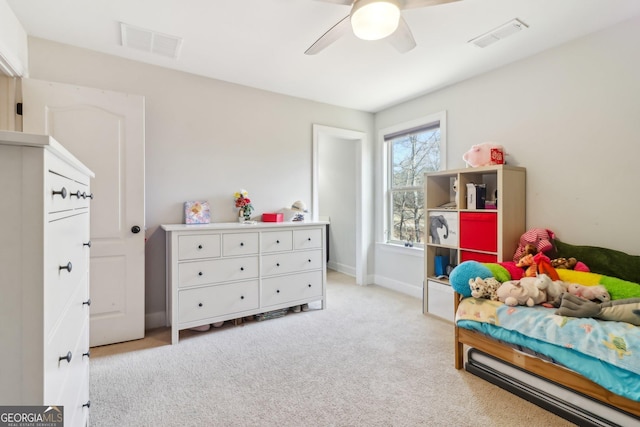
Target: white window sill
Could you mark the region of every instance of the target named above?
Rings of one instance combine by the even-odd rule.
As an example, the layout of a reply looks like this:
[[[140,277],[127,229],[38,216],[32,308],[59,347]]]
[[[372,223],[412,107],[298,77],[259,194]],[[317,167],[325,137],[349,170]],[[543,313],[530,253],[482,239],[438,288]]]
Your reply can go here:
[[[405,247],[404,245],[388,243],[380,242],[376,244],[380,250],[386,252],[418,257],[422,258],[424,255],[424,251],[422,247]]]

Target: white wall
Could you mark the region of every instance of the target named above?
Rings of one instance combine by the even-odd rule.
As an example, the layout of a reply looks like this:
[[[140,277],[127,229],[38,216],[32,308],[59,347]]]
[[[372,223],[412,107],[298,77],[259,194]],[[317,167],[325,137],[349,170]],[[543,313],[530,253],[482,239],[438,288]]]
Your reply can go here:
[[[388,109],[376,114],[376,129],[382,129],[415,118],[443,110],[447,110],[448,132],[448,169],[463,168],[462,155],[472,144],[494,140],[504,145],[509,153],[507,162],[527,168],[526,228],[544,227],[555,231],[559,239],[568,243],[608,247],[640,255],[640,229],[637,220],[640,204],[637,187],[640,180],[640,59],[640,19],[634,19],[604,31],[591,35],[483,75]],[[412,263],[402,251],[390,252],[376,245],[374,266],[376,283],[422,284],[423,260],[414,256]],[[378,188],[375,201],[380,204],[382,193]],[[379,156],[375,166],[381,171],[381,161]],[[380,155],[382,149],[379,145],[375,154]]]
[[[296,200],[311,201],[312,157],[312,127],[313,123],[366,132],[372,142],[373,114],[366,113],[277,94],[122,59],[31,37],[29,43],[30,76],[34,78],[144,95],[146,100],[146,224],[147,228],[146,269],[146,298],[147,328],[164,324],[165,292],[164,232],[158,228],[161,223],[182,223],[182,204],[185,200],[204,199],[211,202],[214,222],[236,221],[237,211],[233,205],[233,193],[241,188],[248,189],[257,214],[276,210],[290,205]],[[371,148],[367,148],[365,163],[372,164]]]
[[[328,137],[320,138],[318,145],[319,159],[319,217],[331,217],[329,247],[330,258],[328,266],[333,269],[355,277],[356,257],[356,218],[359,214],[356,210],[356,182],[359,178],[356,174],[356,152],[356,145],[359,141]]]

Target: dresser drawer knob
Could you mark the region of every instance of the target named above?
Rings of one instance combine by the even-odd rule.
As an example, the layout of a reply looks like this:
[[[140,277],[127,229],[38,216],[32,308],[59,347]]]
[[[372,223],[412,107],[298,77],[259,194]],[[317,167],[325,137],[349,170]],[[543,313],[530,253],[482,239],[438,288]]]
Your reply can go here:
[[[198,303],[198,307],[203,307],[203,303]]]
[[[201,270],[199,273],[198,271],[198,276],[203,276],[203,272]]]
[[[198,245],[197,249],[199,250],[203,249],[203,245],[199,244],[201,245]]]
[[[88,300],[83,302],[82,304],[85,305],[90,306],[91,304],[91,299],[89,298]]]
[[[240,246],[243,247],[244,245],[243,241],[242,243],[241,241]]]
[[[93,199],[94,197],[93,193],[91,193],[86,196],[86,197],[90,199]]]
[[[53,196],[58,195],[59,195],[64,199],[65,199],[67,195],[67,191],[65,187],[61,187],[63,188],[59,191],[57,191],[53,190],[52,193]]]
[[[90,358],[90,350],[86,351],[88,352],[83,353],[83,357],[87,357]]]
[[[78,198],[79,199],[81,197],[85,198],[86,196],[86,194],[85,193],[81,193],[79,190],[74,193],[70,193],[70,197],[74,196]]]
[[[132,233],[136,234],[140,232],[141,231],[141,227],[137,225],[133,225],[135,226],[132,226],[131,231]]]
[[[281,242],[278,240],[276,240],[276,243],[278,244]]]
[[[279,267],[281,265],[278,263],[276,263],[276,267]]]
[[[72,354],[70,350],[65,356],[60,356],[59,358],[59,362],[63,360],[65,360],[69,363],[70,363],[72,359]]]
[[[280,290],[278,289],[277,288],[276,293],[280,293]]]
[[[83,407],[90,408],[90,400],[89,400],[84,404],[82,405]]]
[[[67,265],[63,266],[59,266],[59,271],[62,270],[67,270],[69,272],[73,271],[72,270],[72,263],[70,262],[68,262]]]
[[[308,259],[308,262],[310,263],[313,261],[310,259]]]
[[[244,297],[245,296],[241,295],[240,299],[244,299]]]
[[[308,287],[310,288],[313,286],[310,284],[308,284]]]
[[[240,270],[243,271],[244,271],[244,267],[241,267]]]
[[[87,247],[91,248],[91,241],[87,241],[89,242],[83,243],[83,246],[87,246]]]
[[[308,241],[311,241],[311,239],[312,238],[308,237]]]

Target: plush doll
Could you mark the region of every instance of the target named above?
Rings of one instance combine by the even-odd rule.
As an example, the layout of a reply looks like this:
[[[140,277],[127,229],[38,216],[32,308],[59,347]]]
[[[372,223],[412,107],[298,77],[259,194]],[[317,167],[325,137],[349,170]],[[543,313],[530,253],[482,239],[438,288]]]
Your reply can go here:
[[[538,254],[537,248],[532,244],[526,244],[524,250],[524,255],[517,261],[516,266],[517,267],[525,268],[524,277],[535,277],[537,273],[537,266],[534,260],[534,255]]]
[[[540,228],[534,228],[525,232],[520,238],[519,245],[514,254],[513,261],[517,263],[524,256],[527,245],[529,244],[535,247],[538,253],[542,253],[546,256],[555,258],[554,251],[555,253],[555,248],[554,243],[555,235],[551,230]]]
[[[481,298],[490,299],[494,301],[498,300],[497,290],[501,284],[495,278],[491,277],[484,279],[480,277],[476,277],[475,279],[469,279],[469,286],[471,290],[471,296],[475,298]]]
[[[561,298],[561,304],[555,314],[563,316],[576,317],[590,317],[605,320],[626,322],[640,327],[640,298],[623,299],[609,302],[597,303],[580,298],[568,293],[564,293]]]
[[[567,292],[578,297],[588,300],[593,301],[607,302],[611,300],[610,294],[605,287],[601,285],[587,286],[575,283],[570,283],[567,288]]]
[[[534,284],[531,288],[530,284],[525,281],[524,286],[521,282],[524,278],[519,281],[514,281],[514,280],[505,282],[498,288],[497,292],[499,300],[510,306],[525,305],[530,307],[535,305],[540,304],[546,300],[546,291],[538,289]],[[531,295],[529,292],[531,289]]]
[[[467,152],[463,154],[463,159],[468,166],[475,167],[504,164],[505,151],[503,146],[501,145],[490,142],[485,142],[485,143],[473,145]]]

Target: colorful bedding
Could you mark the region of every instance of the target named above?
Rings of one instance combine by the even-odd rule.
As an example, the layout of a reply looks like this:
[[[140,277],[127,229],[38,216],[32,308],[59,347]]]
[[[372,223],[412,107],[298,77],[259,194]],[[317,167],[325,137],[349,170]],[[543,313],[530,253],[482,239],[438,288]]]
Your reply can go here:
[[[530,307],[522,306],[510,307],[500,302],[469,297],[461,300],[456,317],[457,326],[487,334],[499,340],[518,346],[523,346],[581,374],[616,394],[640,402],[640,328],[625,322],[605,321],[589,318],[578,318],[555,315],[555,309],[538,306]]]

